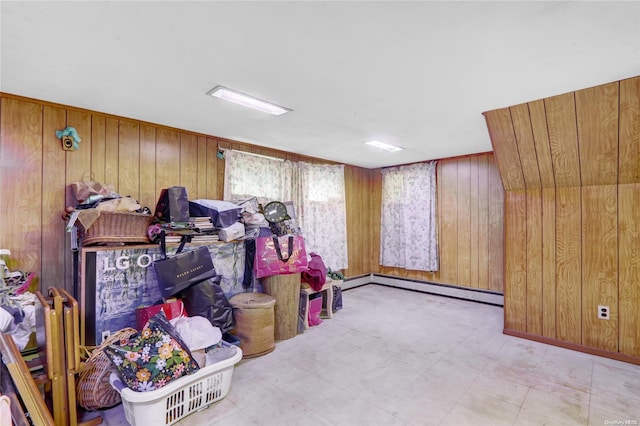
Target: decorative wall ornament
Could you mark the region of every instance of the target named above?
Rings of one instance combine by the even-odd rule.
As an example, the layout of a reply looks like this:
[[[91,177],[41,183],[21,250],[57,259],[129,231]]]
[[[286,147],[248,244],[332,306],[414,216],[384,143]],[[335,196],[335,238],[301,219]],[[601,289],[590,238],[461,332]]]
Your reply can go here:
[[[56,137],[61,140],[63,150],[68,151],[78,150],[81,139],[78,134],[74,127],[69,126],[62,130],[56,130]]]

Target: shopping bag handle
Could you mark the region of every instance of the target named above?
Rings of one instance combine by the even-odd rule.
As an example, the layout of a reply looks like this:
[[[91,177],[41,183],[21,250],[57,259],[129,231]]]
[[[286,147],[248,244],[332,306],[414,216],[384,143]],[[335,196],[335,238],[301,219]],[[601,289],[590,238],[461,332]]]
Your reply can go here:
[[[294,237],[291,235],[289,235],[288,240],[288,254],[287,259],[283,258],[280,246],[278,237],[274,236],[272,237],[278,258],[280,260],[284,262],[288,262],[293,252],[293,243]]]
[[[159,237],[160,241],[160,245],[161,253],[163,257],[163,259],[167,259],[166,246],[166,235],[164,230],[161,230]],[[177,254],[181,253],[183,249],[189,238],[189,236],[187,235],[182,235],[181,238],[180,244],[175,254]]]

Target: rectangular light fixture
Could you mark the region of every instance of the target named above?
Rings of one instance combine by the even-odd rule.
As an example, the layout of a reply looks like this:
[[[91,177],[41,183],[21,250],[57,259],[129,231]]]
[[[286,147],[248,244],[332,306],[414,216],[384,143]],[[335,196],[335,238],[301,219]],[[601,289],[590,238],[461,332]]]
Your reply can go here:
[[[369,141],[368,141],[364,143],[378,148],[380,148],[391,152],[395,152],[404,149],[401,147],[385,143],[380,141],[375,140]]]
[[[291,111],[292,110],[251,96],[219,85],[206,94],[215,97],[254,109],[274,115],[281,115]]]

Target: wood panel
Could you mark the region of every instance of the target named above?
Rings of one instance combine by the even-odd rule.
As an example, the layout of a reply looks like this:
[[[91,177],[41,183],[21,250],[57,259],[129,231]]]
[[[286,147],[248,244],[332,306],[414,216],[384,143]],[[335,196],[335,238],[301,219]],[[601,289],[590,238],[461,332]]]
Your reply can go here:
[[[477,285],[479,289],[489,290],[489,263],[490,259],[489,240],[489,170],[488,160],[489,155],[477,156],[477,164],[478,168],[477,179],[477,256]]]
[[[464,158],[457,161],[457,172],[458,176],[457,181],[457,250],[458,268],[457,279],[454,284],[471,287],[471,239],[470,218],[471,214],[470,207],[470,182],[471,178],[470,169],[470,158]]]
[[[495,157],[502,179],[505,190],[518,189],[524,189],[525,185],[515,136],[510,112],[508,108],[486,112],[484,114],[494,151]]]
[[[581,270],[582,263],[581,258],[581,196],[580,187],[564,187],[556,189],[556,326],[557,339],[579,344],[581,343],[581,285],[582,281]]]
[[[580,166],[578,153],[577,132],[574,93],[570,93],[544,99],[547,120],[549,140],[556,186],[560,187],[577,186],[581,185],[580,174]]]
[[[42,170],[42,201],[41,210],[49,214],[42,214],[42,247],[46,247],[46,251],[42,249],[40,281],[41,288],[46,288],[50,286],[61,286],[60,280],[65,274],[65,242],[68,238],[65,228],[65,223],[61,218],[65,205],[65,168],[59,166],[65,162],[65,154],[55,132],[65,128],[66,118],[66,112],[60,108],[44,105],[43,110],[43,119]]]
[[[620,184],[635,183],[640,182],[640,77],[636,77],[631,79],[621,80],[619,89],[620,93],[619,109],[619,156],[618,179]]]
[[[443,283],[455,284],[459,282],[458,277],[458,251],[457,247],[458,237],[457,203],[458,199],[457,195],[458,181],[458,169],[456,161],[441,161],[439,164],[439,183],[438,187],[440,196],[439,235],[440,261],[441,279]]]
[[[140,127],[139,123],[125,120],[120,120],[119,125],[118,152],[118,175],[117,192],[123,196],[129,196],[138,201],[140,197],[139,183],[140,177]]]
[[[479,287],[479,260],[481,256],[479,252],[479,190],[479,163],[480,155],[469,158],[470,164],[469,207],[469,214],[470,218],[469,227],[470,253],[470,274],[469,287]]]
[[[155,166],[156,182],[156,193],[159,195],[162,189],[174,186],[180,186],[180,136],[178,132],[166,129],[157,129],[156,136],[156,162]]]
[[[554,339],[556,338],[556,228],[556,216],[555,187],[546,187],[541,190],[542,220],[542,263],[541,267],[542,271],[542,301],[543,305],[542,316],[542,335]]]
[[[197,193],[198,179],[198,152],[197,137],[192,134],[180,133],[180,186],[184,186],[187,190],[188,197],[191,199],[198,199]]]
[[[216,193],[220,194],[221,200],[224,193],[224,183],[225,165],[225,161],[220,160],[217,162],[217,166],[216,170],[217,174],[216,178],[217,184]],[[231,149],[232,145],[229,141],[223,140],[218,140],[217,147],[224,149]]]
[[[2,99],[0,121],[2,127],[0,135],[0,160],[2,160],[0,194],[1,198],[0,209],[0,217],[3,222],[3,237],[0,241],[0,247],[12,250],[11,261],[19,260],[12,269],[25,269],[40,273],[40,259],[38,255],[41,242],[41,224],[42,170],[42,106],[35,104],[6,99]]]
[[[65,179],[68,184],[80,180],[90,172],[92,148],[91,115],[89,112],[76,110],[67,110],[67,121],[66,126],[71,126],[75,128],[82,140],[79,149],[74,151],[65,151]],[[73,294],[73,286],[75,270],[74,265],[74,253],[71,249],[71,240],[69,236],[65,240],[65,274],[63,279],[65,290]],[[75,206],[76,202],[75,198],[71,193],[67,185],[66,196],[66,205],[71,206]],[[43,293],[46,289],[46,286],[40,286]],[[48,212],[43,212],[43,214],[48,214]]]
[[[523,176],[526,188],[541,188],[541,183],[535,147],[532,127],[528,104],[520,104],[510,108],[519,158]]]
[[[209,171],[207,169],[208,157],[207,142],[207,138],[203,136],[198,136],[196,141],[197,147],[197,164],[196,187],[192,197],[195,199],[208,199],[207,192],[207,184]]]
[[[106,147],[106,117],[102,116],[92,115],[91,120],[91,164],[90,169],[92,178],[99,182],[105,182],[105,169]],[[67,114],[64,110],[58,108],[61,112]]]
[[[526,193],[522,190],[517,191],[508,191],[505,195],[505,272],[504,276],[505,284],[505,296],[509,299],[509,304],[505,306],[504,328],[512,330],[527,331],[527,280],[526,269],[527,261],[526,242],[527,238],[526,231]]]
[[[498,170],[493,156],[488,159],[489,169],[488,177],[489,181],[488,220],[489,250],[488,254],[489,272],[488,284],[490,290],[501,292],[505,290],[504,263],[504,252],[505,248],[504,241],[504,214],[504,203],[505,195]]]
[[[371,271],[374,273],[381,273],[382,269],[380,262],[380,238],[381,216],[381,210],[382,180],[381,169],[376,169],[372,171],[370,180],[371,194],[370,202],[371,234],[372,248],[370,257],[371,265]]]
[[[112,185],[117,188],[119,168],[119,144],[118,140],[119,136],[119,121],[116,119],[107,117],[105,123],[105,150],[104,173],[104,181],[101,183]]]
[[[618,348],[618,267],[617,214],[617,186],[609,185],[607,186],[582,186],[582,193],[582,344],[593,347],[616,352]],[[610,306],[610,320],[597,319],[598,305]]]
[[[555,180],[547,127],[545,105],[543,100],[533,101],[528,103],[535,149],[535,153],[536,157],[541,186],[546,188],[555,187]]]
[[[538,335],[542,334],[543,322],[542,259],[542,191],[538,188],[526,190],[526,284],[527,322],[527,332],[533,334]]]
[[[350,222],[350,226],[347,229],[347,245],[349,249],[348,264],[348,270],[350,275],[359,275],[370,271],[365,270],[364,258],[368,254],[365,246],[365,242],[362,237],[367,231],[367,223],[362,215],[363,203],[363,194],[368,193],[368,183],[363,169],[352,166],[345,166],[344,170],[345,176],[345,187],[346,207],[347,217],[356,217],[360,216],[362,220]]]
[[[159,194],[156,190],[156,127],[145,124],[141,124],[140,129],[140,138],[139,142],[140,150],[140,162],[139,203],[144,207],[148,207],[154,214]]]
[[[213,199],[223,199],[223,193],[218,191],[219,186],[218,183],[218,177],[219,169],[223,169],[223,160],[218,159],[217,155],[218,151],[217,139],[206,137],[206,151],[207,155],[206,170],[206,198]]]
[[[616,185],[618,176],[618,82],[578,91],[575,93],[577,115],[581,181],[582,185]]]
[[[503,121],[495,126],[501,131],[490,131],[491,138],[502,137],[504,141],[492,141],[498,161],[513,155],[513,145],[506,121],[507,114],[511,117],[525,182],[529,188],[535,179],[534,166],[538,169],[541,187],[539,213],[534,194],[529,189],[527,203],[527,315],[528,335],[539,336],[608,353],[618,352],[625,356],[638,357],[640,353],[639,316],[636,311],[640,303],[640,243],[639,194],[640,176],[640,76],[629,79],[527,103],[535,153],[531,151],[525,107],[518,105],[493,113]],[[505,312],[511,312],[521,304],[521,296],[512,297],[510,283],[505,290]],[[610,320],[597,320],[598,305],[610,306]],[[503,180],[509,183],[515,173],[499,167]],[[505,223],[505,232],[511,235],[517,232],[508,228],[513,224]],[[507,260],[505,267],[508,271],[515,267],[508,263],[518,260]],[[541,256],[534,239],[541,239]],[[505,185],[509,198],[514,189]]]
[[[618,185],[618,216],[619,236],[618,240],[619,248],[619,313],[618,317],[619,329],[619,351],[632,356],[640,357],[640,311],[638,307],[640,303],[640,214],[640,184],[634,184]]]

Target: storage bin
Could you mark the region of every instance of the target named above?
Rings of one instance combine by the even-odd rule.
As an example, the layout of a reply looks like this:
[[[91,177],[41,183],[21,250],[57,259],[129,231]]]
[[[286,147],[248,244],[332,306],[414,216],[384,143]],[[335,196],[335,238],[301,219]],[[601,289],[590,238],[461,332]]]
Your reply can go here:
[[[236,328],[235,335],[240,340],[240,344],[243,351],[243,357],[248,358],[260,356],[272,352],[275,348],[275,343],[274,338],[275,332],[274,319],[275,317],[274,308],[276,301],[274,297],[261,293],[241,293],[232,297],[229,301],[233,307],[234,317],[236,321]]]
[[[116,212],[102,211],[97,219],[86,229],[80,225],[80,227],[83,232],[81,239],[84,246],[96,244],[125,243],[150,243],[146,233],[153,216],[146,214],[131,212]]]
[[[204,367],[193,374],[182,377],[157,390],[145,392],[137,392],[125,387],[116,379],[114,386],[119,389],[126,419],[132,426],[147,426],[172,425],[194,412],[203,410],[211,404],[223,399],[228,393],[230,389],[234,365],[242,359],[242,349],[224,342],[223,346],[236,348],[236,353],[232,357]]]

